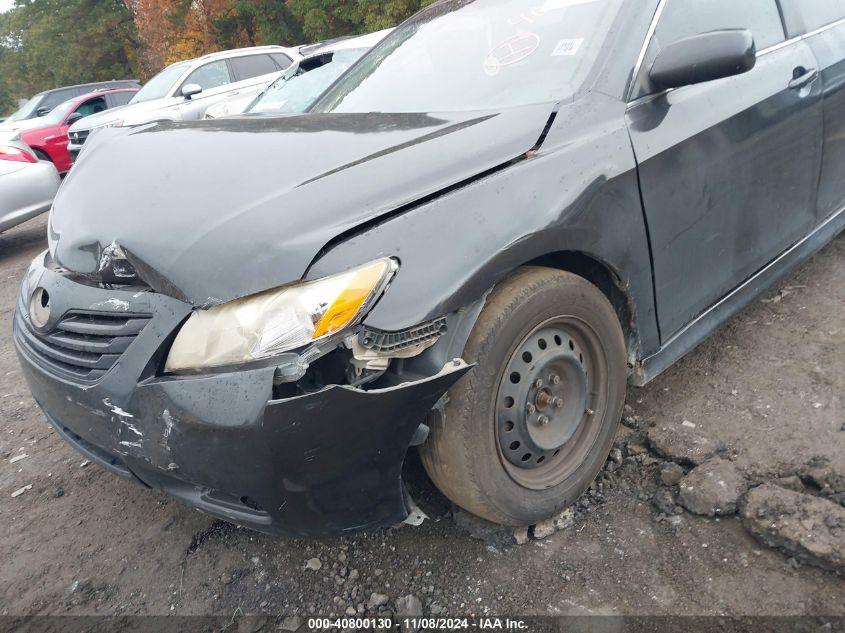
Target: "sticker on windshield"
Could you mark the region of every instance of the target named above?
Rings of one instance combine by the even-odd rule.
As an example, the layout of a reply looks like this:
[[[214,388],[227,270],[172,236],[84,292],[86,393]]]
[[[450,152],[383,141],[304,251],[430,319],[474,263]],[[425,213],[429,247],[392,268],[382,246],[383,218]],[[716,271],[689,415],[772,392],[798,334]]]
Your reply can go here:
[[[573,56],[577,55],[580,48],[584,41],[584,38],[577,38],[573,39],[564,39],[559,42],[552,53],[552,56]]]
[[[489,75],[493,76],[497,74],[501,68],[516,64],[526,59],[537,50],[541,41],[540,36],[534,33],[524,32],[507,39],[493,48],[486,57],[484,63],[485,72]]]

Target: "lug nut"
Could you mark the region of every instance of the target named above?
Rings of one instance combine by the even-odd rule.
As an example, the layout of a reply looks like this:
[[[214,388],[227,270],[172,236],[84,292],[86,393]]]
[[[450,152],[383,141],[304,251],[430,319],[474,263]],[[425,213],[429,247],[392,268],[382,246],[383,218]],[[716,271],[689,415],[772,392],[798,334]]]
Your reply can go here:
[[[531,415],[535,413],[536,409],[535,405],[533,403],[529,403],[527,406],[527,411],[529,415]]]
[[[543,387],[543,382],[541,379],[537,379],[534,384],[537,389],[539,389]]]
[[[553,403],[556,408],[562,408],[563,406],[563,399],[560,397],[556,397],[553,402]]]
[[[559,385],[561,381],[560,377],[557,375],[552,375],[550,378],[550,382],[554,385]]]
[[[546,417],[545,415],[541,415],[538,419],[538,423],[543,426],[549,425],[550,421],[550,420],[547,415]]]

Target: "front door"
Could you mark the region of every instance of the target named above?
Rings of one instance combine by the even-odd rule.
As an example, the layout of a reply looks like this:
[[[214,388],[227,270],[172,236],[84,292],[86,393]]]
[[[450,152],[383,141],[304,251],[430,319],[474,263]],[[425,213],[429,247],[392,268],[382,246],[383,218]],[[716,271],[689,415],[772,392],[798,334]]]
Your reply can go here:
[[[807,45],[799,40],[787,42],[777,0],[667,0],[633,89],[627,115],[630,134],[638,162],[643,202],[651,241],[656,299],[661,336],[664,343],[731,291],[811,231],[816,223],[816,197],[822,149],[822,119],[821,90],[815,57]],[[650,89],[646,73],[661,47],[691,35],[724,28],[747,28],[754,34],[758,52],[758,63],[752,71],[735,77],[658,93]]]
[[[178,107],[180,120],[196,120],[202,118],[207,108],[228,95],[237,93],[234,89],[229,67],[225,59],[207,62],[195,70],[183,81],[175,96],[183,100]],[[203,90],[189,99],[180,97],[181,89],[188,84],[195,84],[200,86]]]

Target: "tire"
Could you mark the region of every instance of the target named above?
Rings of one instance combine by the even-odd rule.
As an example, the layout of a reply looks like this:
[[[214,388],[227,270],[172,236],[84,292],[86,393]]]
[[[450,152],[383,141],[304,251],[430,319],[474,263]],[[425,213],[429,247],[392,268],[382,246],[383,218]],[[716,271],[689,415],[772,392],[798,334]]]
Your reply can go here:
[[[466,345],[464,359],[477,367],[450,392],[443,416],[433,416],[430,439],[420,447],[422,461],[431,479],[446,496],[465,510],[494,523],[510,526],[530,525],[551,517],[573,503],[590,485],[606,461],[620,420],[626,392],[627,356],[623,333],[614,309],[601,291],[581,277],[557,270],[533,267],[520,269],[494,289]]]

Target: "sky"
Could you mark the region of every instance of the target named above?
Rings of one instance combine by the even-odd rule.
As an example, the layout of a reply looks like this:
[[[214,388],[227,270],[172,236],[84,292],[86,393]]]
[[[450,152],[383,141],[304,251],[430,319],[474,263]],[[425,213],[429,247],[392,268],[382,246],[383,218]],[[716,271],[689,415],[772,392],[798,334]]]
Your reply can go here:
[[[14,0],[0,0],[0,12],[6,11],[7,10],[11,8],[14,3]]]

